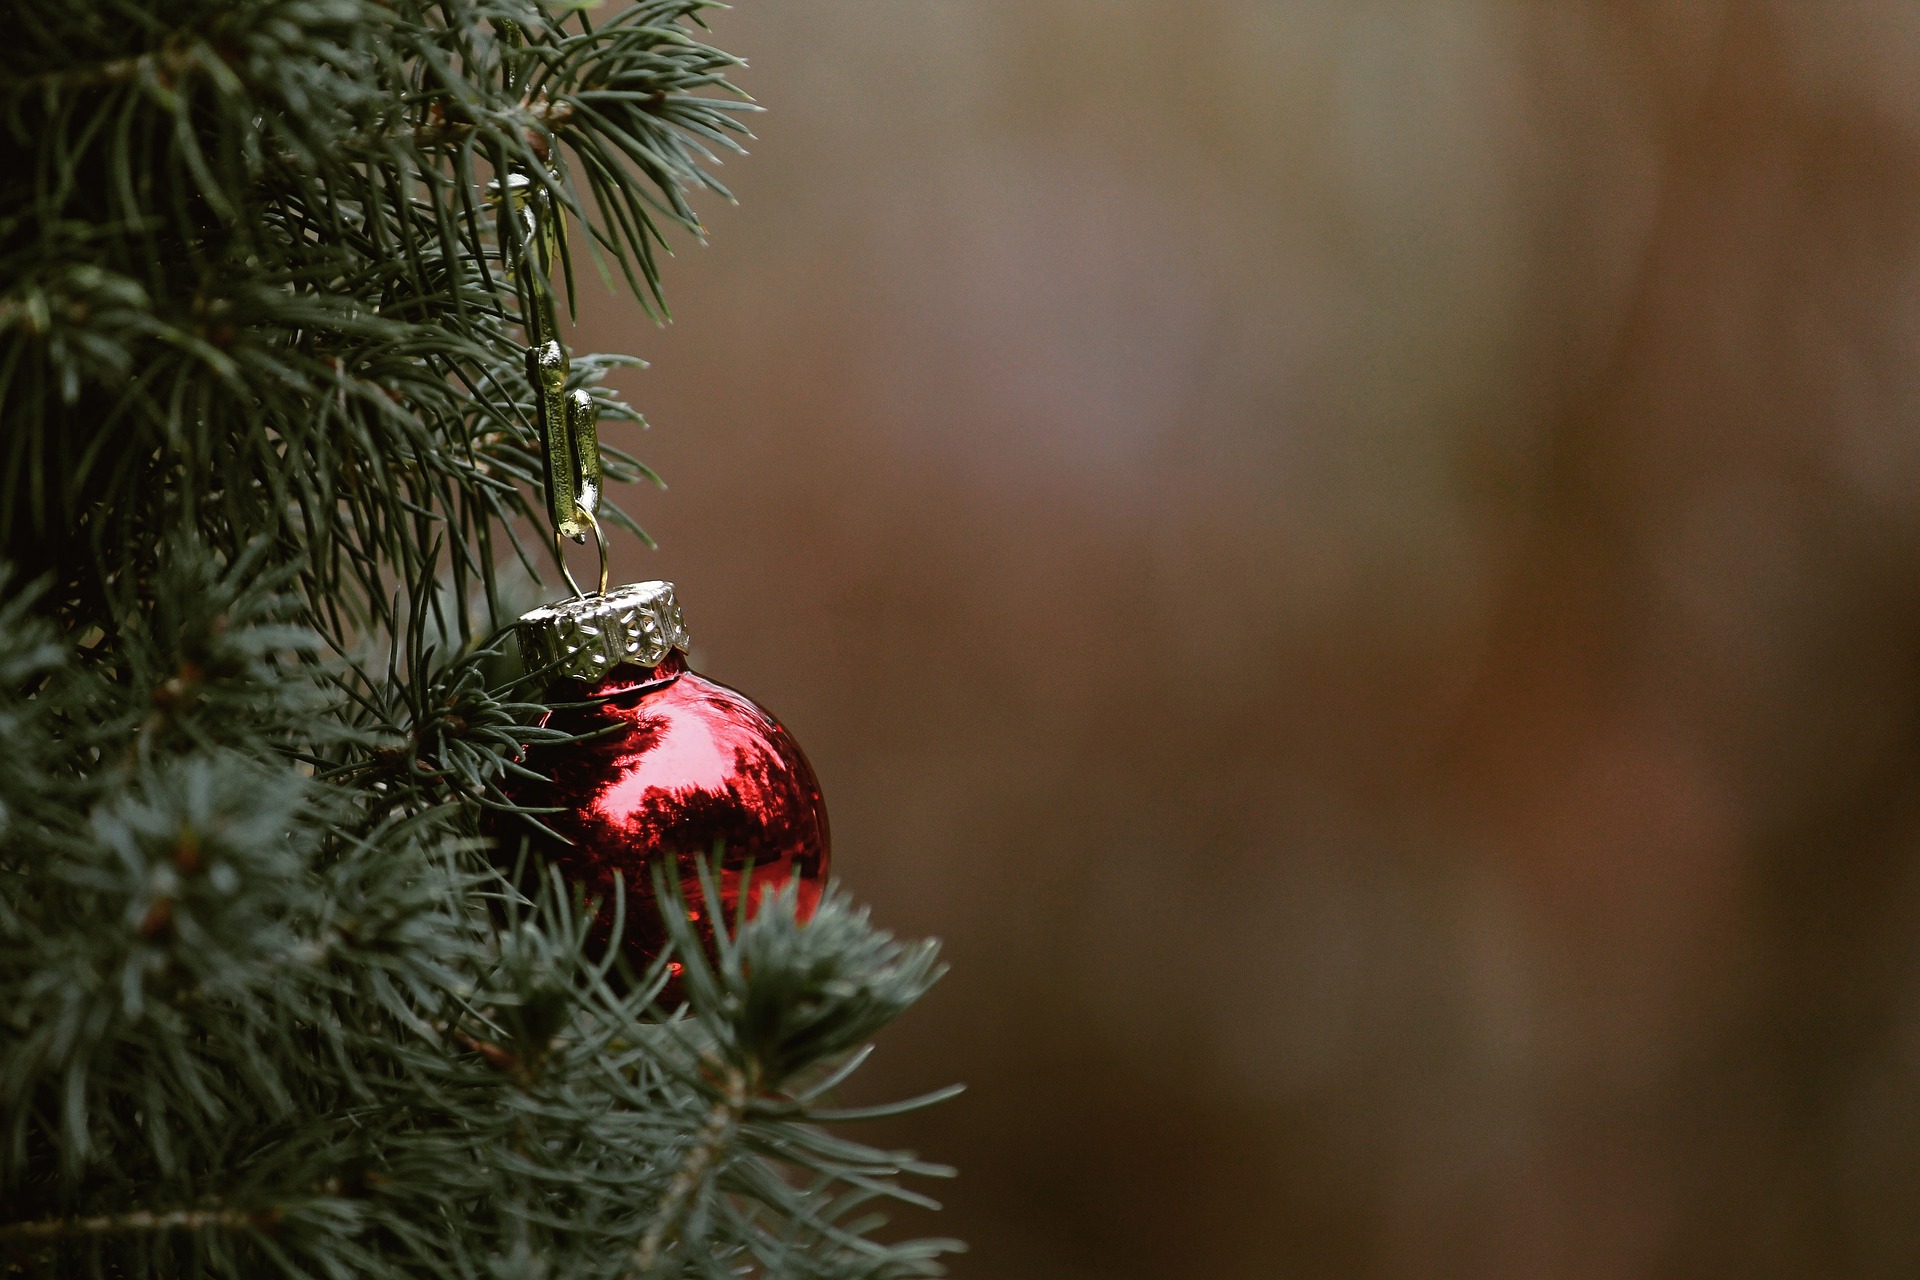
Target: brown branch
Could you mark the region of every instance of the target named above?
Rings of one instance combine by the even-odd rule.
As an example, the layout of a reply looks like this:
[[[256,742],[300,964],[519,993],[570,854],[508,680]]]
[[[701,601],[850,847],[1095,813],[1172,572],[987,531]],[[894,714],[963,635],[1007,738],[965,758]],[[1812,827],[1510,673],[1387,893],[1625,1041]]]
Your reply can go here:
[[[114,59],[86,67],[52,71],[0,81],[0,88],[16,91],[50,87],[85,88],[124,83],[141,78],[146,72],[153,72],[158,80],[170,84],[195,65],[197,49],[207,47],[205,42],[172,40],[160,48],[139,55]]]
[[[528,123],[528,139],[538,152],[544,150],[545,138],[534,132],[532,126],[539,126],[549,131],[556,131],[571,121],[575,110],[570,102],[541,97],[522,102],[520,108]],[[395,136],[408,139],[423,147],[447,145],[466,137],[478,129],[478,123],[446,118],[436,110],[429,122],[412,129],[400,131]]]
[[[155,1212],[143,1210],[115,1215],[0,1223],[0,1243],[48,1241],[116,1234],[216,1228],[235,1230],[261,1229],[272,1225],[279,1216],[277,1209],[258,1213],[232,1209],[202,1209]]]
[[[658,1212],[635,1254],[634,1274],[643,1276],[653,1269],[671,1233],[676,1231],[692,1197],[704,1181],[711,1166],[729,1143],[746,1108],[747,1084],[744,1074],[735,1066],[725,1067],[722,1096],[714,1105],[669,1187]]]

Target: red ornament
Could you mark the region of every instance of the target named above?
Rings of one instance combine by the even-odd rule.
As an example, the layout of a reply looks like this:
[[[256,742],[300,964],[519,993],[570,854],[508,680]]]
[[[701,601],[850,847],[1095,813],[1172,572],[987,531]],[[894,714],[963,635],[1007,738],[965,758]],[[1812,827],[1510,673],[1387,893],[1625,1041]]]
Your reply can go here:
[[[744,694],[690,670],[679,651],[687,643],[669,583],[646,583],[529,613],[521,622],[522,651],[531,670],[552,666],[558,674],[547,700],[557,705],[540,722],[581,739],[533,747],[522,762],[543,781],[514,776],[507,784],[508,797],[523,807],[556,809],[538,819],[571,843],[561,843],[510,817],[492,824],[507,857],[525,834],[539,859],[602,902],[590,936],[598,946],[610,940],[614,882],[625,883],[624,953],[636,972],[642,972],[663,950],[667,938],[653,890],[653,869],[665,859],[674,860],[697,933],[711,945],[712,911],[701,890],[698,865],[721,847],[718,909],[732,920],[750,866],[750,915],[764,897],[797,877],[801,916],[810,915],[826,880],[829,856],[829,823],[814,772],[797,743],[778,721]]]

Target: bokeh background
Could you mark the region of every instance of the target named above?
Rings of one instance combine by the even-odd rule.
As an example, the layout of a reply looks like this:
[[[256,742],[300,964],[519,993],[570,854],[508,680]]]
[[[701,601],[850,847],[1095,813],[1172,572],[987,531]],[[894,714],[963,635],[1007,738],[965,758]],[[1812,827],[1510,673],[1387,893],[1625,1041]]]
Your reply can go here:
[[[635,445],[673,487],[628,498],[664,549],[621,551],[617,572],[679,582],[703,668],[764,698],[806,743],[832,802],[838,872],[897,930],[944,937],[954,972],[882,1045],[869,1095],[967,1082],[964,1099],[888,1126],[885,1137],[963,1167],[943,1212],[902,1224],[971,1240],[958,1274],[997,1280],[1234,1280],[1273,1277],[1887,1277],[1920,1274],[1920,16],[1911,0],[748,0],[714,18],[717,43],[748,55],[759,142],[723,172],[742,204],[706,200],[712,245],[684,241],[668,273],[672,329],[590,289],[580,342],[655,362],[623,385],[655,424]]]

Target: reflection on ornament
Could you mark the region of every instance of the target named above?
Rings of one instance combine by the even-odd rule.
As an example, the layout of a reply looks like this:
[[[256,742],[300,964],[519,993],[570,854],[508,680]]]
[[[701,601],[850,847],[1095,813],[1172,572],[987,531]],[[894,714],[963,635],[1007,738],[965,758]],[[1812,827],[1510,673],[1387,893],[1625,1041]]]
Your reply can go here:
[[[591,937],[597,948],[611,938],[613,884],[625,885],[626,921],[621,944],[637,973],[658,957],[667,940],[653,891],[653,868],[673,858],[689,903],[689,917],[704,940],[712,942],[712,914],[702,897],[697,866],[721,848],[718,908],[732,918],[751,866],[749,914],[765,895],[798,878],[801,913],[809,915],[824,885],[829,859],[829,824],[814,772],[796,742],[772,716],[738,691],[691,671],[675,648],[653,665],[615,664],[596,680],[570,678],[557,682],[542,724],[578,738],[531,749],[524,764],[542,779],[510,778],[507,795],[519,806],[555,810],[538,819],[570,843],[562,843],[509,816],[491,823],[503,857],[511,859],[523,835],[541,860],[602,903]],[[641,584],[665,589],[660,616],[673,643],[686,643],[668,584]],[[572,623],[595,628],[590,601],[574,603]],[[529,651],[560,653],[549,634],[545,646],[522,644]],[[640,589],[624,588],[597,600],[612,601]]]

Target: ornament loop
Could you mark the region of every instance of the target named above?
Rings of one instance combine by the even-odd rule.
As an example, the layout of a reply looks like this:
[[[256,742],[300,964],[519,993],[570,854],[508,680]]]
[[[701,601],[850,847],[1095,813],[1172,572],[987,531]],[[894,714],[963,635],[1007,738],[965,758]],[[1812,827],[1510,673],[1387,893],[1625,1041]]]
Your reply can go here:
[[[605,596],[609,580],[609,560],[608,549],[598,521],[592,513],[582,508],[581,513],[593,535],[597,551],[598,565],[598,587],[595,596]],[[552,531],[552,543],[555,556],[563,576],[577,598],[583,601],[593,598],[580,587],[567,562],[560,529],[556,526]]]

